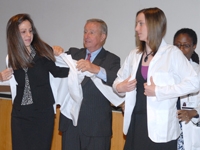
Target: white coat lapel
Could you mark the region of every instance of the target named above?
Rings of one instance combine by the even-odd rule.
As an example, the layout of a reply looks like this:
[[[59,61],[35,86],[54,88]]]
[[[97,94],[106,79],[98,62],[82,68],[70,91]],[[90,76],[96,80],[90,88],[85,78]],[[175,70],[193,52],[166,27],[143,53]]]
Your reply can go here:
[[[123,130],[124,134],[126,134],[128,130],[130,124],[130,120],[132,113],[134,107],[136,102],[136,90],[132,90],[134,91],[128,92],[127,91],[126,96],[125,99],[126,99],[125,106],[125,112],[124,112],[126,117],[124,117],[124,122],[127,122],[125,123],[124,124]],[[129,80],[132,80],[136,78],[136,74],[139,64],[140,61],[142,56],[142,53],[137,53],[136,51],[132,51],[136,54],[133,54],[134,57],[132,59],[132,66],[129,67],[132,69],[131,75],[131,79]]]

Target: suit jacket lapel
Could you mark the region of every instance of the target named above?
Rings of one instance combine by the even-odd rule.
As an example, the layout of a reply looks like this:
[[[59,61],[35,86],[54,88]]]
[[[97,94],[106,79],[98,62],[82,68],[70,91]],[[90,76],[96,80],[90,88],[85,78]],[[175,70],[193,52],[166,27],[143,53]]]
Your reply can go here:
[[[79,53],[77,53],[76,60],[85,59],[86,55],[86,50],[85,47],[82,51],[81,49]]]
[[[100,66],[102,62],[103,62],[106,57],[104,56],[106,56],[106,52],[104,48],[103,47],[92,63],[96,65]]]

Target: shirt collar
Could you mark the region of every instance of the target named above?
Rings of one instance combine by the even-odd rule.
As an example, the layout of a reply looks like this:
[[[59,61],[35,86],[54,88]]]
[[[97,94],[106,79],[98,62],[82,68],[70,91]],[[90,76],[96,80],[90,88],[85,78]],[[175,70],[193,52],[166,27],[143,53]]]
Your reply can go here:
[[[101,47],[95,51],[91,53],[91,59],[90,57],[91,62],[95,59],[99,52],[101,51],[102,47]],[[90,52],[87,48],[86,51],[86,56],[87,56],[89,52],[90,54]]]

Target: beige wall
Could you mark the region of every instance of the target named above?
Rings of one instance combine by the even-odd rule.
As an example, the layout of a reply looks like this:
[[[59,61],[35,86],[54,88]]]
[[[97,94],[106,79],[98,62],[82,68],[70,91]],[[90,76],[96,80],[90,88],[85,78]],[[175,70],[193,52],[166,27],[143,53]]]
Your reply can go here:
[[[6,24],[10,17],[18,13],[29,13],[32,17],[42,39],[52,46],[53,45],[59,45],[65,48],[66,51],[70,47],[82,47],[83,27],[87,19],[92,18],[100,18],[106,21],[108,25],[108,37],[105,46],[105,48],[116,54],[121,58],[123,62],[129,51],[135,48],[135,35],[134,31],[135,21],[135,16],[137,11],[143,8],[150,7],[159,7],[165,12],[168,24],[166,38],[165,38],[168,43],[172,43],[172,38],[175,32],[180,28],[187,27],[192,28],[200,35],[200,15],[199,11],[200,5],[200,0],[93,0],[95,1],[89,0],[0,0],[0,70],[5,69],[5,58],[7,54],[6,39]],[[200,50],[197,45],[197,51],[200,55]]]

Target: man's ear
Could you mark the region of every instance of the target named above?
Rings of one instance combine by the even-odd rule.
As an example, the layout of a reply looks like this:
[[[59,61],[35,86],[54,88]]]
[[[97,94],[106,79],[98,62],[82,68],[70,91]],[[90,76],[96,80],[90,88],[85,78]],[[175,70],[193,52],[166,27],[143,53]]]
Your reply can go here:
[[[101,42],[105,41],[106,37],[106,34],[102,34],[101,37]]]

